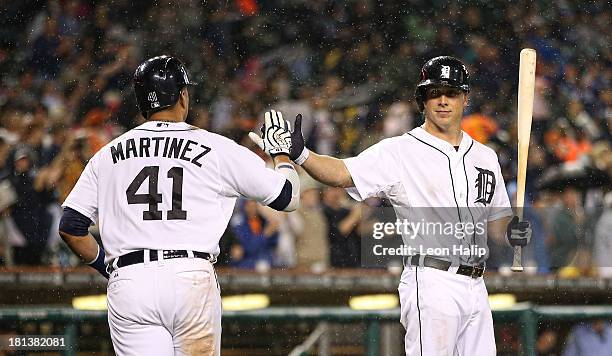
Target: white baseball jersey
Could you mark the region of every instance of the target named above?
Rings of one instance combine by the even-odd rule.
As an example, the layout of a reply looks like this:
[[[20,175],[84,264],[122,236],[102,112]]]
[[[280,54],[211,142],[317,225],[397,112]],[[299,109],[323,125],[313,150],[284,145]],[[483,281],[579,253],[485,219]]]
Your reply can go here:
[[[512,215],[509,201],[497,156],[493,150],[472,139],[467,133],[463,132],[463,137],[457,151],[451,144],[428,133],[420,126],[403,135],[386,139],[370,147],[357,156],[343,160],[353,179],[355,187],[348,189],[349,194],[358,201],[371,197],[388,198],[393,205],[398,219],[415,222],[456,223],[470,223],[485,222],[482,233],[468,233],[463,239],[451,238],[433,233],[435,229],[431,228],[429,233],[417,229],[410,234],[403,235],[404,245],[421,246],[439,250],[445,247],[453,256],[440,257],[456,257],[462,264],[476,264],[484,262],[488,254],[486,235],[486,222]],[[453,254],[455,245],[468,248],[473,245],[484,248],[486,254]]]
[[[182,123],[149,121],[131,130],[112,141],[93,156],[63,205],[77,211],[98,223],[106,254],[106,262],[132,251],[146,249],[160,250],[165,249],[190,250],[210,253],[215,255],[219,253],[218,242],[226,228],[238,196],[245,196],[267,205],[278,198],[286,179],[283,175],[271,169],[266,168],[263,160],[249,150],[222,136]]]

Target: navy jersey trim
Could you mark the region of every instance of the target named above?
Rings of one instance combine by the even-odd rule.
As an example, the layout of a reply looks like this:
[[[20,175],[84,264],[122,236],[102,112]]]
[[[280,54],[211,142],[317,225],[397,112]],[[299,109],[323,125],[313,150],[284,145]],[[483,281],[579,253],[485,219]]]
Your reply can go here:
[[[415,272],[416,292],[416,302],[418,314],[419,330],[419,334],[420,354],[422,356],[423,354],[422,331],[421,318],[421,312],[419,302],[419,291],[418,274],[418,270],[419,266],[415,267]]]
[[[474,218],[470,208],[469,207],[469,186],[470,186],[467,174],[465,162],[465,158],[466,156],[470,151],[474,144],[474,141],[472,141],[471,144],[464,154],[462,159],[464,171],[466,182],[467,191],[466,194],[466,206],[471,217],[472,221],[473,224],[474,222]],[[470,245],[474,245],[476,244],[475,237],[475,231],[472,235],[472,244]],[[470,261],[473,257],[471,253],[472,249],[470,247],[470,259],[467,260]]]
[[[442,154],[447,158],[449,174],[450,176],[451,184],[453,193],[453,197],[456,205],[458,217],[460,222],[462,222],[460,211],[457,200],[456,199],[455,189],[453,180],[451,163],[450,159],[447,154],[446,154],[442,151],[434,146],[416,137],[410,133],[406,133],[418,141],[434,149]]]
[[[290,204],[292,196],[292,185],[289,180],[285,180],[284,185],[280,193],[277,198],[268,205],[269,207],[274,209],[278,211],[282,211]]]

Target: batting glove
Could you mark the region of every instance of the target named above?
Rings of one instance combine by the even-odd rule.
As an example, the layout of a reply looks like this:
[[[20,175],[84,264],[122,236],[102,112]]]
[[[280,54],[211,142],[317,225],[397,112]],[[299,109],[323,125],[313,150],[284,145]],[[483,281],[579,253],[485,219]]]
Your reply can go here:
[[[290,154],[291,146],[291,133],[289,121],[284,120],[280,111],[270,110],[264,114],[264,125],[261,130],[262,132],[262,137],[252,132],[249,133],[249,138],[253,141],[265,152],[272,157],[283,154],[288,155]]]
[[[510,245],[514,247],[519,246],[523,247],[529,244],[531,238],[532,232],[531,225],[529,221],[519,221],[519,216],[514,216],[510,222],[507,227],[507,235],[506,235]]]
[[[304,140],[301,128],[302,114],[297,114],[295,121],[295,127],[293,132],[291,132],[291,140],[292,144],[289,156],[291,160],[295,162],[296,164],[301,165],[305,162],[309,155],[309,150],[305,146]]]

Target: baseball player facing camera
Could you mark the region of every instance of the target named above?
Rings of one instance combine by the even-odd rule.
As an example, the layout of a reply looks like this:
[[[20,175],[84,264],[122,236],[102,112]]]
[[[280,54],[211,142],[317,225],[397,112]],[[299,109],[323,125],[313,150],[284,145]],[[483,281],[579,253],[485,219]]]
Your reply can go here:
[[[425,119],[424,124],[401,136],[385,139],[367,149],[357,156],[342,160],[317,154],[305,148],[301,130],[301,115],[297,116],[291,138],[290,157],[314,178],[327,185],[346,188],[352,197],[360,201],[370,197],[386,198],[393,204],[398,221],[418,221],[449,224],[465,229],[455,236],[417,231],[402,235],[404,245],[410,247],[416,253],[404,256],[404,267],[399,288],[401,307],[401,323],[406,328],[405,351],[408,356],[468,355],[491,356],[496,354],[492,316],[488,301],[488,294],[482,277],[488,252],[487,237],[500,241],[507,240],[511,246],[526,246],[532,233],[529,223],[520,221],[513,216],[497,156],[493,150],[477,142],[461,129],[460,124],[470,88],[467,69],[462,62],[452,57],[444,56],[431,59],[422,68],[421,79],[416,89],[415,99]],[[469,223],[473,227],[466,233]]]
[[[266,113],[266,132],[261,141],[264,150],[273,157],[275,169],[267,169],[263,160],[247,149],[224,137],[186,124],[189,105],[189,87],[196,85],[189,77],[185,67],[176,57],[158,56],[145,61],[135,70],[134,89],[140,111],[147,121],[112,141],[93,156],[63,205],[64,213],[60,223],[60,234],[69,247],[87,263],[109,279],[107,290],[109,327],[116,355],[220,355],[221,317],[220,292],[213,266],[219,251],[219,241],[230,219],[237,197],[241,196],[255,200],[276,210],[291,211],[298,207],[300,186],[298,177],[288,158],[290,147],[290,133],[282,120],[275,120],[277,113]],[[98,224],[104,249],[100,247],[87,229],[94,222]]]

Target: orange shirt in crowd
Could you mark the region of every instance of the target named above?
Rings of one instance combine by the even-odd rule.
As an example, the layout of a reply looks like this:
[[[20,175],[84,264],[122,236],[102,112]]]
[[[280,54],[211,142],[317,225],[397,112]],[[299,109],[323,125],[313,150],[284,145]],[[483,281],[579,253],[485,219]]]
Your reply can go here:
[[[563,137],[558,141],[554,147],[554,153],[556,157],[565,162],[571,162],[577,160],[581,156],[591,151],[591,143],[585,140],[577,141],[571,138]]]
[[[571,162],[576,160],[581,156],[590,152],[592,147],[590,142],[584,139],[578,140],[570,136],[563,135],[557,130],[550,130],[545,134],[544,139],[545,142],[551,149],[556,158],[564,162]]]
[[[485,144],[489,141],[490,137],[496,133],[498,129],[498,126],[494,119],[489,116],[480,113],[476,113],[464,117],[461,123],[462,130],[469,134],[472,138],[481,143]]]

